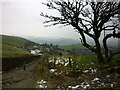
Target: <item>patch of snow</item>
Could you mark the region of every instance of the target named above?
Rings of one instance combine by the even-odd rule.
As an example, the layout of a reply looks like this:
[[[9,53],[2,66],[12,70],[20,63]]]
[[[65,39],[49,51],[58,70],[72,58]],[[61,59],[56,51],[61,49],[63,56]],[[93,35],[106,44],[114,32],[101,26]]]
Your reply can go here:
[[[38,85],[39,88],[44,88],[44,86],[42,85]]]
[[[81,86],[79,85],[74,86],[77,88],[78,88]]]
[[[89,88],[90,86],[90,85],[87,81],[83,81],[85,82],[82,82],[80,86],[85,89]]]
[[[97,71],[97,69],[95,69],[89,68],[90,72],[92,73],[96,73]]]
[[[54,62],[54,60],[49,60],[49,63]]]
[[[42,53],[38,53],[40,54],[36,54],[39,55],[45,55]]]
[[[108,77],[110,77],[110,75],[105,76]]]
[[[41,79],[41,83],[46,83],[46,81],[42,80]]]
[[[37,87],[38,88],[47,88],[47,86],[45,84],[48,82],[46,81],[42,80],[36,83],[38,84]]]
[[[59,57],[55,59],[54,57],[50,60],[48,61],[56,64],[56,65],[60,64],[61,65],[67,66],[69,63],[69,58],[60,57],[62,58]],[[71,58],[71,63],[73,63],[72,60]]]
[[[116,69],[119,67],[117,66],[113,67]]]
[[[70,87],[73,89],[76,89],[76,87],[74,86]]]
[[[77,65],[76,67],[78,68],[80,66]]]
[[[91,62],[92,65],[95,63]]]
[[[68,88],[72,88],[72,86],[68,86]]]
[[[55,72],[54,75],[58,75],[60,73]]]
[[[63,66],[64,62],[62,60],[58,59],[59,60],[56,60],[55,64],[57,65],[58,64],[62,64]]]
[[[89,72],[89,70],[85,70],[82,72],[87,73]]]
[[[64,66],[66,66],[70,63],[68,61],[67,64],[66,62]]]
[[[91,81],[95,82],[93,81],[99,81],[101,79],[99,78],[95,78]]]
[[[70,88],[75,89],[80,87],[80,85],[75,85],[77,86],[68,86],[68,88]]]
[[[82,88],[86,89],[91,86],[89,85],[91,84],[88,84],[86,85]]]
[[[112,84],[109,85],[113,88],[113,84],[114,86],[113,82]]]
[[[102,83],[98,86],[105,86],[105,83]]]
[[[62,71],[58,74],[62,74],[64,72]]]
[[[97,72],[97,69],[92,70],[95,72]]]
[[[52,74],[53,73],[58,70],[56,69],[51,69],[49,70]]]
[[[91,83],[92,84],[94,84],[93,80]]]
[[[60,87],[58,84],[57,88],[59,89]]]
[[[97,83],[101,83],[98,79]]]

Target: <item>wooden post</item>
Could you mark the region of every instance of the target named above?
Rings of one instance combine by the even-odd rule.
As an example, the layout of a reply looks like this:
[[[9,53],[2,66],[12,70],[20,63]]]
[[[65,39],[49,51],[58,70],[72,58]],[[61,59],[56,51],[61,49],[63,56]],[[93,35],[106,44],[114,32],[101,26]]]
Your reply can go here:
[[[56,65],[55,66],[56,61],[56,58],[54,58],[54,68]]]
[[[23,68],[24,66],[24,70],[26,70],[26,65],[24,64]]]
[[[72,67],[71,58],[69,56],[69,66]]]
[[[26,69],[26,65],[24,60],[23,70],[25,71]]]
[[[49,63],[48,57],[47,59],[47,63]]]

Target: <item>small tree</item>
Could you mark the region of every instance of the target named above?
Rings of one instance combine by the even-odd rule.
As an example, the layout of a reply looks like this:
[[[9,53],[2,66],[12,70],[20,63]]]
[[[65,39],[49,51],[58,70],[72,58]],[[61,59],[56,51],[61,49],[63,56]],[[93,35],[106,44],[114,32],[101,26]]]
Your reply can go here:
[[[80,39],[83,46],[84,46],[93,52],[96,53],[98,61],[99,65],[100,64],[104,63],[104,59],[102,54],[101,52],[100,37],[102,36],[101,32],[109,30],[110,31],[109,34],[105,35],[102,39],[103,44],[105,51],[105,57],[107,61],[110,61],[110,58],[114,55],[118,53],[110,53],[110,51],[107,45],[107,39],[113,37],[118,38],[120,37],[120,33],[118,32],[118,28],[119,24],[118,19],[120,3],[118,2],[98,2],[95,0],[93,2],[82,0],[70,0],[66,1],[62,0],[49,0],[48,3],[42,3],[51,9],[57,10],[57,11],[62,15],[58,17],[56,16],[52,16],[47,14],[41,13],[40,15],[44,17],[50,19],[44,22],[47,23],[53,23],[48,25],[48,26],[60,24],[69,25],[73,26],[78,32],[79,33],[81,37]],[[93,39],[95,44],[94,46],[90,45],[87,41],[86,39],[86,35]]]

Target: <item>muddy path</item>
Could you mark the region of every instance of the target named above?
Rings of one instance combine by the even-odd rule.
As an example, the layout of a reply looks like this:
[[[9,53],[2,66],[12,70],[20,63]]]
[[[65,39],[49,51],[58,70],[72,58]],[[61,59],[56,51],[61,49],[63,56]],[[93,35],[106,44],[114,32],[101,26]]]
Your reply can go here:
[[[26,67],[24,71],[24,66],[18,67],[17,67],[14,69],[10,70],[6,72],[3,72],[2,75],[2,88],[33,88],[35,83],[36,83],[35,80],[35,76],[34,75],[35,71],[35,67],[43,60],[47,57],[44,56],[42,57],[41,57],[38,59],[33,61],[28,64],[26,64]]]

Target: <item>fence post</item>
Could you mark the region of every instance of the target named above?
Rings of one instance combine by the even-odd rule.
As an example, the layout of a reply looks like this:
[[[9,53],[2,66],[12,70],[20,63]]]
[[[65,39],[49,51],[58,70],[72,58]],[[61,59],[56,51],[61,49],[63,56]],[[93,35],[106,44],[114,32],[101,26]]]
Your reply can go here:
[[[56,65],[55,66],[56,61],[56,58],[54,58],[54,68]]]
[[[26,70],[26,65],[24,60],[24,62],[23,69]]]
[[[69,56],[69,66],[72,67],[71,58]]]
[[[24,70],[26,70],[26,65],[24,63]]]

